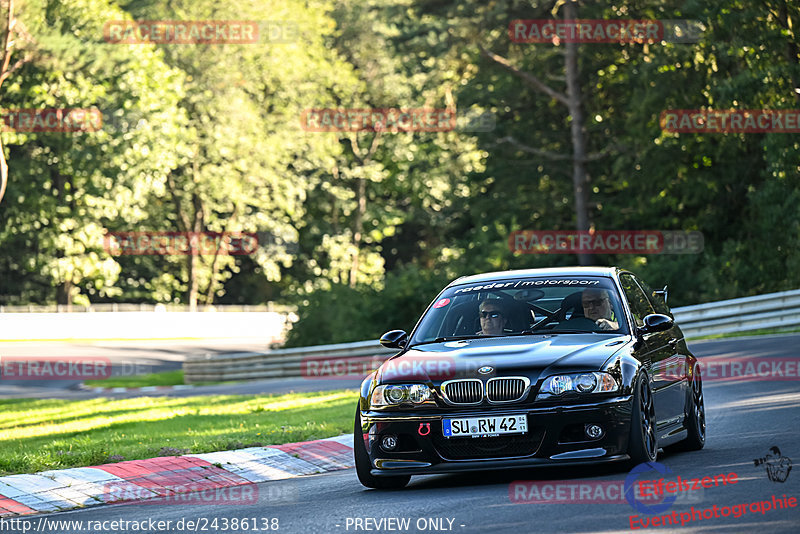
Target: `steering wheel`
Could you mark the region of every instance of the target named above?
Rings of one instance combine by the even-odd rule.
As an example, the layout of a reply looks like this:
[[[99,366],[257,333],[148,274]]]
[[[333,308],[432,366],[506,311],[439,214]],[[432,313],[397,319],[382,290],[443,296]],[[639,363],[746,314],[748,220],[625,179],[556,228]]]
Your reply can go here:
[[[561,324],[569,329],[581,330],[594,331],[598,330],[598,325],[593,321],[585,317],[574,317]]]

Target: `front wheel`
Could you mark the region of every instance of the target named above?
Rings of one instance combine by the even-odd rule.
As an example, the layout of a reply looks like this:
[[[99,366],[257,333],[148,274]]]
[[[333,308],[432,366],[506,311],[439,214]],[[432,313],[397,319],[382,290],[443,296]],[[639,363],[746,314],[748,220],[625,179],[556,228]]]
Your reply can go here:
[[[655,462],[657,457],[658,445],[656,430],[656,422],[653,395],[649,383],[645,374],[640,374],[635,383],[628,452],[631,459],[630,464],[634,466],[646,462]]]
[[[370,473],[371,465],[367,451],[364,442],[360,416],[360,407],[357,406],[355,417],[354,432],[354,457],[357,476],[362,485],[369,488],[380,489],[401,489],[407,485],[411,477],[408,475],[402,476],[376,477]]]

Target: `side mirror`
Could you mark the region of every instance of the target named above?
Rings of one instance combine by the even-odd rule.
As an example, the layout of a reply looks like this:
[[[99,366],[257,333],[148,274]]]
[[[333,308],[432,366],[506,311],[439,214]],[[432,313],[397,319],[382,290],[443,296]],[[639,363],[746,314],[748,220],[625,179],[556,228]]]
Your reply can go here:
[[[381,345],[387,348],[403,348],[407,344],[408,336],[406,332],[402,330],[392,330],[382,335],[379,341]]]
[[[661,314],[651,314],[644,317],[644,325],[638,329],[640,334],[646,334],[666,331],[673,327],[674,323],[673,319],[668,316]]]

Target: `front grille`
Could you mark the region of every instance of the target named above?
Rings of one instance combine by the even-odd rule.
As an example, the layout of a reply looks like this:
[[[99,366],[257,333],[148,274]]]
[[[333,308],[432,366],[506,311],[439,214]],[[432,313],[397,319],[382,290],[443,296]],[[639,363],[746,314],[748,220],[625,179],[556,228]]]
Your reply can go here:
[[[512,402],[521,399],[525,393],[527,385],[526,380],[522,378],[493,378],[488,381],[486,386],[487,396],[490,401],[497,402]]]
[[[530,429],[527,434],[510,436],[500,436],[488,438],[443,438],[440,427],[437,432],[432,432],[434,446],[443,458],[451,460],[461,460],[491,458],[524,457],[533,455],[538,451],[544,436],[544,429],[535,427]]]
[[[471,404],[480,403],[483,398],[483,384],[480,380],[474,379],[456,380],[443,383],[443,391],[445,398],[454,404]]]

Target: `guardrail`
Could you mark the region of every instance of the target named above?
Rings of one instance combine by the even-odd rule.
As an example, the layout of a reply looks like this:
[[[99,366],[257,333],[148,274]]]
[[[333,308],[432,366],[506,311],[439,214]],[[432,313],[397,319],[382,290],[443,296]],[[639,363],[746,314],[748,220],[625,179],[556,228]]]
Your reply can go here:
[[[386,359],[399,351],[382,347],[376,340],[330,345],[281,349],[263,353],[251,353],[189,355],[183,365],[185,383],[209,381],[240,380],[289,377],[303,377],[302,367],[305,360],[339,360],[344,359],[375,360],[375,368]]]
[[[776,328],[788,328],[800,326],[800,290],[787,291],[676,308],[672,310],[675,319],[687,338],[693,337]]]
[[[384,348],[375,340],[349,343],[275,350],[263,353],[244,353],[189,356],[183,365],[185,382],[189,383],[207,381],[259,379],[303,376],[303,361],[324,359],[337,360],[357,359],[377,365],[398,351]],[[687,338],[724,333],[749,331],[768,328],[779,328],[800,326],[800,290],[782,292],[715,302],[672,309],[673,315]]]

